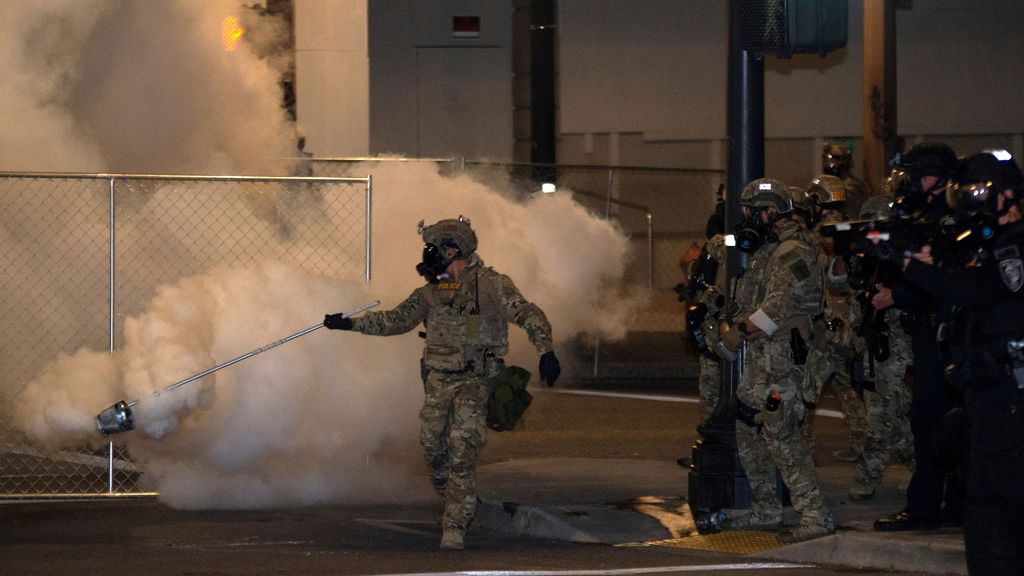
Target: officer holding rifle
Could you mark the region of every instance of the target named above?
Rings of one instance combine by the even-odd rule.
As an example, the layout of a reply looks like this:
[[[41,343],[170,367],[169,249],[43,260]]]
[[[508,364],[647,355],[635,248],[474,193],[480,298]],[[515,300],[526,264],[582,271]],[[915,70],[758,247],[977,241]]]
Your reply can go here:
[[[938,267],[933,246],[927,245],[903,260],[905,280],[954,307],[950,377],[954,383],[964,390],[968,425],[968,472],[965,524],[965,542],[968,570],[972,574],[1001,575],[1020,574],[1024,563],[1024,492],[1019,485],[1024,476],[1024,255],[1024,219],[1021,212],[1022,171],[1009,154],[1000,150],[972,155],[959,162],[947,192],[948,203],[956,209],[957,233],[955,266]]]

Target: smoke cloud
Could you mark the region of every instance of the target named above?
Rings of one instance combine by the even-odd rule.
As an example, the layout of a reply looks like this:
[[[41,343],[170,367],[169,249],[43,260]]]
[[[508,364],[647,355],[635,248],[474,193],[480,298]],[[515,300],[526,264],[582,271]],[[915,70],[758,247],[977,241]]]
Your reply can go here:
[[[225,51],[221,38],[223,18],[243,10],[234,0],[185,0],[150,2],[127,0],[50,0],[43,2],[0,2],[0,114],[5,120],[0,126],[0,171],[30,171],[241,174],[284,173],[296,147],[294,127],[287,121],[278,84],[280,61],[259,59],[251,42],[239,42],[235,51]],[[263,41],[274,27],[262,22]]]
[[[171,391],[153,396],[161,388],[319,322],[325,313],[349,310],[375,298],[392,308],[422,283],[413,270],[421,252],[416,222],[466,215],[478,232],[482,260],[511,276],[525,296],[547,311],[559,345],[583,332],[616,335],[630,306],[604,288],[618,283],[625,265],[628,241],[610,224],[589,215],[568,196],[536,196],[522,202],[468,178],[442,178],[434,165],[365,165],[375,176],[374,280],[368,285],[358,278],[326,278],[302,269],[299,256],[310,249],[298,242],[282,241],[278,258],[253,267],[224,267],[161,287],[142,314],[125,322],[124,345],[115,355],[85,349],[49,364],[16,398],[13,423],[35,442],[52,448],[99,441],[94,428],[94,415],[118,399],[140,400],[135,409],[137,430],[121,436],[168,503],[186,507],[249,507],[333,501],[374,501],[422,496],[425,483],[413,480],[423,470],[416,447],[417,411],[423,395],[417,368],[422,344],[415,334],[385,338],[320,330]],[[515,327],[510,361],[535,370],[538,354]],[[254,212],[250,226],[260,225]],[[327,213],[345,213],[327,206]]]
[[[324,314],[348,310],[377,298],[385,310],[398,304],[423,282],[413,271],[422,251],[416,224],[465,215],[477,230],[483,262],[510,276],[528,299],[538,304],[551,319],[560,356],[568,360],[566,344],[581,334],[621,335],[632,304],[618,290],[630,256],[627,238],[611,223],[594,217],[564,193],[520,198],[511,185],[485,184],[468,176],[444,177],[429,163],[369,163],[351,168],[353,176],[374,175],[372,283],[354,275],[327,277],[310,265],[309,226],[346,227],[344,197],[326,196],[300,211],[285,193],[256,196],[232,211],[232,227],[248,231],[264,258],[251,265],[224,265],[171,279],[127,267],[120,281],[128,290],[156,294],[126,322],[114,354],[105,352],[101,341],[40,366],[37,376],[11,390],[11,424],[32,442],[50,450],[105,443],[95,430],[95,415],[118,400],[135,401],[136,430],[119,436],[145,475],[143,481],[172,506],[190,508],[246,508],[333,502],[391,502],[430,497],[418,445],[418,412],[423,393],[418,370],[422,342],[414,333],[386,338],[319,330],[182,387],[155,395],[170,384],[320,322]],[[219,47],[220,19],[207,16],[236,3],[69,0],[44,4],[1,2],[0,66],[0,113],[19,121],[0,124],[0,170],[214,172],[276,171],[265,159],[286,154],[294,135],[284,118],[273,65],[245,51],[226,53]],[[28,279],[4,297],[3,316],[20,319],[43,285],[59,304],[46,311],[62,322],[18,321],[52,339],[81,321],[82,287],[75,271],[40,269],[36,260],[60,252],[68,262],[95,262],[103,247],[80,239],[105,236],[102,194],[85,195],[80,207],[57,214],[0,212],[0,240],[12,258],[9,269]],[[145,260],[152,249],[189,263],[194,238],[216,238],[220,220],[200,218],[165,228],[160,215],[186,205],[204,189],[163,186],[136,198],[121,210],[139,224],[120,237],[130,247],[157,238],[134,257]],[[536,372],[537,355],[521,330],[513,327],[510,361]],[[56,225],[75,240],[55,246],[37,234]],[[233,262],[229,249],[204,245],[219,261]],[[150,290],[155,275],[162,286]]]

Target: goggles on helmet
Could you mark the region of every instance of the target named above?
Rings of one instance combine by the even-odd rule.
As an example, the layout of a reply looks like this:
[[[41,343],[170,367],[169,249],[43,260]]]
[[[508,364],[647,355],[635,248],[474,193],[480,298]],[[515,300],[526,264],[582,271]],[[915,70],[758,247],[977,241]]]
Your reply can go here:
[[[977,183],[963,184],[952,183],[947,187],[946,194],[947,202],[951,208],[956,208],[968,214],[974,214],[983,210],[987,207],[994,207],[995,201],[995,196],[998,192],[993,190],[993,181],[986,181]]]

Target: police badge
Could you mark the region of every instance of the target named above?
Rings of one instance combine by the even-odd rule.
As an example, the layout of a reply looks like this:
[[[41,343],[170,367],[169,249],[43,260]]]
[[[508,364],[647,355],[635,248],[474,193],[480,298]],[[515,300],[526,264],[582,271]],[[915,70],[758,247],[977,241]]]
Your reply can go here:
[[[999,262],[1000,275],[1003,282],[1012,292],[1018,292],[1024,285],[1024,262],[1020,257],[1019,251],[1015,245],[996,250],[995,254]]]

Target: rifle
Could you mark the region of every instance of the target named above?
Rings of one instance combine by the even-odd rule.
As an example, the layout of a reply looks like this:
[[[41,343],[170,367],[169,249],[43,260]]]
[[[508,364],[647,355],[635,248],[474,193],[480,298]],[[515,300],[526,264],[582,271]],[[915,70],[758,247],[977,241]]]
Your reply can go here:
[[[933,251],[955,252],[956,238],[955,222],[950,217],[937,222],[894,218],[858,220],[828,224],[821,227],[821,235],[832,238],[837,253],[843,255],[860,254],[878,261],[897,262],[928,245],[933,246]]]
[[[857,255],[850,258],[850,284],[858,292],[857,299],[861,307],[861,320],[857,333],[864,339],[868,364],[867,376],[870,380],[864,379],[863,369],[855,365],[851,369],[851,382],[858,387],[874,391],[875,361],[884,362],[890,357],[889,336],[889,327],[886,321],[886,310],[876,310],[871,301],[879,292],[877,285],[890,283],[893,275],[899,273],[883,262],[876,261],[872,258],[864,255]]]

